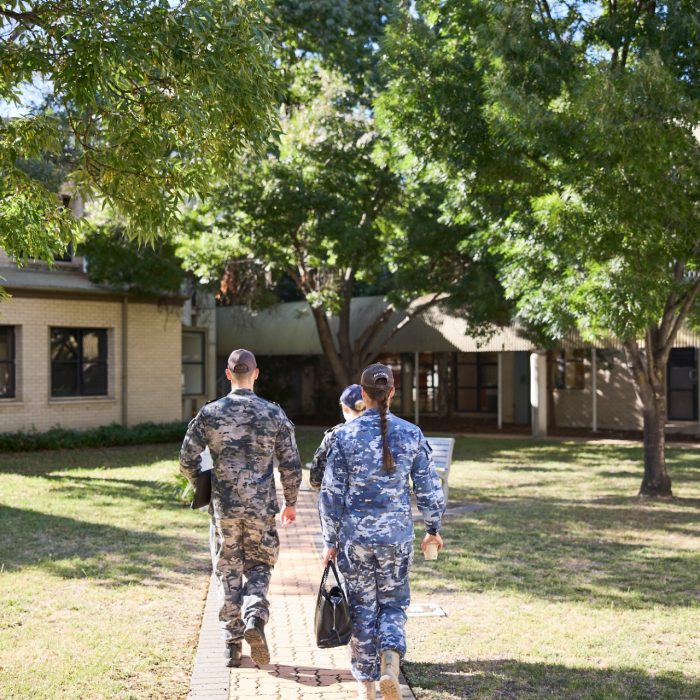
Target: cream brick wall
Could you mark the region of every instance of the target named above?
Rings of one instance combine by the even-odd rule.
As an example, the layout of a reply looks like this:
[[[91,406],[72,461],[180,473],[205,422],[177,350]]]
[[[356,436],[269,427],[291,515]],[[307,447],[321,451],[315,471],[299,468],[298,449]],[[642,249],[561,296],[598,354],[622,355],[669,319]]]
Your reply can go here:
[[[121,382],[122,378],[122,303],[118,300],[59,299],[14,297],[0,304],[0,324],[17,326],[16,371],[16,399],[0,399],[0,432],[35,429],[42,432],[56,426],[74,429],[81,429],[122,422]],[[179,309],[152,304],[128,303],[129,347],[128,423],[132,425],[147,420],[158,422],[180,419],[181,410],[180,379],[181,339]],[[108,332],[108,396],[52,398],[50,394],[50,330],[51,326],[62,327],[105,328]]]
[[[178,420],[182,418],[181,342],[182,330],[179,307],[158,307],[152,304],[141,304],[129,303],[128,352],[128,423],[131,425],[148,421],[161,422]]]
[[[598,357],[597,386],[597,404],[598,428],[605,429],[638,430],[643,428],[642,408],[641,403],[637,397],[633,379],[625,363],[623,353],[615,351],[607,351]],[[584,388],[580,390],[569,389],[553,391],[554,397],[556,425],[562,427],[581,427],[590,428],[592,420],[592,380],[590,354],[585,361],[585,377]]]

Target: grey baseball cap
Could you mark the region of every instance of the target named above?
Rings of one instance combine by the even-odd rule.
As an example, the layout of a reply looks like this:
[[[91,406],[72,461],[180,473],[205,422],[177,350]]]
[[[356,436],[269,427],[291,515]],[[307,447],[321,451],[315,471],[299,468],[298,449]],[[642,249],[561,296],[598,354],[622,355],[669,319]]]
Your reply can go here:
[[[369,366],[362,372],[360,384],[364,387],[369,388],[382,388],[394,386],[394,377],[391,369],[387,366],[379,363],[376,363]]]
[[[243,373],[252,372],[257,366],[256,360],[253,353],[245,349],[237,349],[230,353],[228,360],[228,368],[234,373]]]

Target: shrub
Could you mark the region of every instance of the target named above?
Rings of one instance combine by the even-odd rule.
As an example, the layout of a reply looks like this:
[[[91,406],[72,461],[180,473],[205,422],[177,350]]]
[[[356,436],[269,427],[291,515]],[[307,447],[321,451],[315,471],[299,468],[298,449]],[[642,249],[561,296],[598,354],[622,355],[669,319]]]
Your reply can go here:
[[[11,433],[0,433],[0,451],[30,451],[50,449],[62,449],[149,444],[182,441],[187,427],[187,423],[178,421],[167,423],[155,423],[149,422],[127,427],[116,424],[81,431],[64,429],[57,427],[45,432],[34,431]]]

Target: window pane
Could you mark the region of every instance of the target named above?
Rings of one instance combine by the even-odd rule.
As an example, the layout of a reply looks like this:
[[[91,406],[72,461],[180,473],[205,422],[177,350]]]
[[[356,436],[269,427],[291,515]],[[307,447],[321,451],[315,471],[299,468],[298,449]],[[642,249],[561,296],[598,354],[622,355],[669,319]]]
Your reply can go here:
[[[198,395],[204,393],[204,376],[203,366],[199,365],[183,365],[184,384],[183,389],[183,394],[194,394]]]
[[[458,389],[458,410],[463,411],[474,411],[478,410],[477,403],[477,391],[474,387],[469,389]]]
[[[458,366],[458,386],[465,387],[475,387],[477,383],[477,369],[476,364],[464,364],[460,363]]]
[[[106,331],[102,330],[96,331],[84,331],[82,341],[83,361],[106,360]]]
[[[7,361],[13,359],[14,333],[14,327],[0,327],[0,361]]]
[[[10,362],[0,362],[0,396],[5,398],[14,396],[14,364]]]
[[[203,354],[204,338],[204,334],[200,332],[184,332],[182,338],[182,362],[203,362],[204,360]]]
[[[76,332],[69,329],[51,329],[51,358],[55,361],[68,361],[70,360],[77,361],[79,357],[79,346]]]
[[[574,360],[568,360],[566,363],[566,376],[565,381],[567,389],[584,389],[584,365],[582,360],[576,359]]]
[[[564,352],[562,350],[558,355],[553,366],[554,378],[554,386],[558,389],[562,389],[566,388],[566,364]]]
[[[51,392],[53,396],[70,396],[78,394],[78,367],[77,363],[54,362],[52,365],[52,387]]]
[[[480,401],[479,410],[483,412],[488,412],[495,413],[498,409],[498,400],[497,389],[493,388],[483,388],[480,392]]]
[[[687,367],[672,367],[669,368],[669,385],[671,389],[681,389],[692,390],[695,384],[694,373],[694,369]]]
[[[488,365],[480,367],[480,383],[483,385],[493,386],[497,386],[498,378],[498,373],[497,366]]]
[[[672,420],[686,420],[690,421],[695,419],[695,401],[694,392],[690,391],[678,391],[670,393],[668,398],[669,402],[669,418]]]
[[[82,394],[87,395],[103,395],[107,393],[107,367],[105,363],[88,363],[83,363],[82,378]]]

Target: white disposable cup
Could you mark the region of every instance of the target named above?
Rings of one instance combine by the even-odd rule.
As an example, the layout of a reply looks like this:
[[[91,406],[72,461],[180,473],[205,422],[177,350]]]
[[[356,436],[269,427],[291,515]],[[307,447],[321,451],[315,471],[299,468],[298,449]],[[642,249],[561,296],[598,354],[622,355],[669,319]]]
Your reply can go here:
[[[428,543],[424,549],[424,556],[425,560],[438,560],[438,547],[437,543]]]

